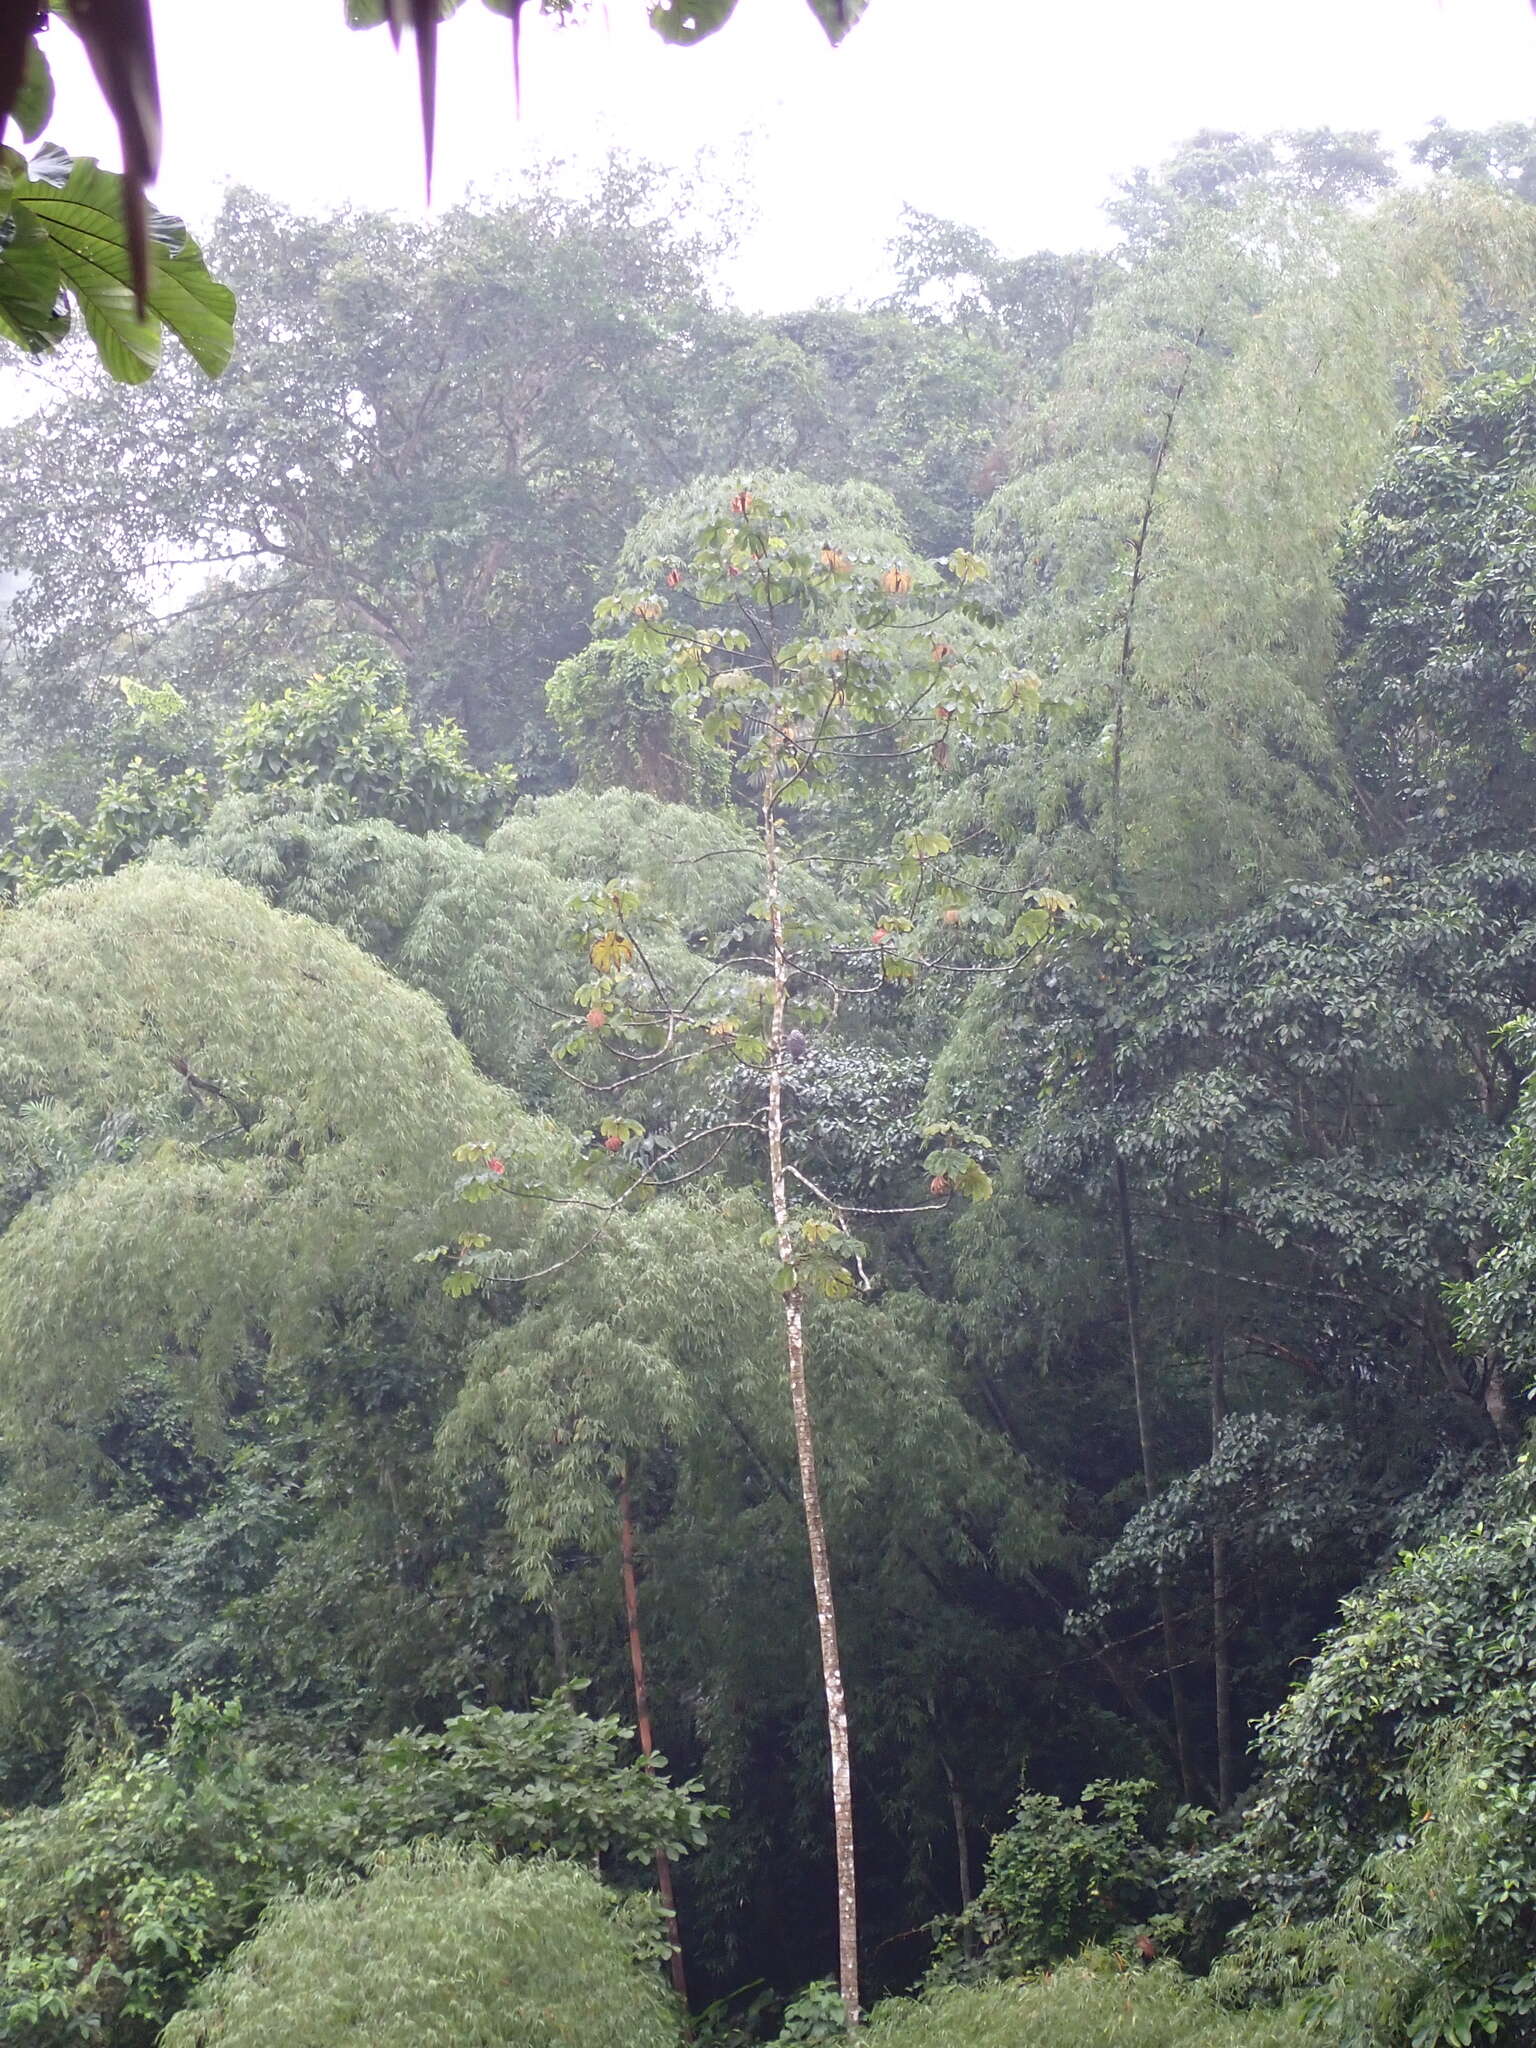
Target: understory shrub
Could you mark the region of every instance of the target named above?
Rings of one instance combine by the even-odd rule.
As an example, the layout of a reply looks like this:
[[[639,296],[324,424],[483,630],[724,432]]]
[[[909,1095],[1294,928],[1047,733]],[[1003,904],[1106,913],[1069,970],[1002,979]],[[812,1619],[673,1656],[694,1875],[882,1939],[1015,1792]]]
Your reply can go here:
[[[621,1898],[571,1864],[494,1862],[487,1854],[432,1845],[384,1859],[367,1878],[340,1880],[274,1905],[251,1940],[164,2032],[164,2048],[677,2048],[680,2036],[677,2010],[653,1966],[659,1939],[654,1911],[642,1900]]]
[[[1104,1956],[1093,1958],[1023,1982],[941,1988],[917,2000],[888,2000],[877,2007],[867,2034],[871,2048],[1110,2048],[1297,2048],[1313,2038],[1298,2015],[1224,2010],[1204,1984],[1186,1977],[1173,1964],[1159,1963],[1144,1969],[1126,1967]]]
[[[661,1846],[675,1859],[704,1839],[696,1786],[672,1787],[661,1769],[625,1755],[628,1731],[614,1718],[581,1715],[566,1692],[525,1714],[475,1708],[451,1720],[441,1734],[402,1732],[343,1764],[300,1758],[250,1739],[237,1706],[178,1699],[164,1748],[104,1755],[60,1803],[0,1817],[0,2042],[54,2048],[84,2040],[122,2048],[148,2048],[200,1979],[222,1962],[284,1889],[361,1873],[380,1855],[431,1843],[511,1856],[559,1855],[612,1869],[647,1868]]]
[[[1085,1787],[1080,1804],[1070,1806],[1053,1795],[1021,1790],[1008,1827],[995,1837],[988,1852],[985,1882],[974,1903],[941,1938],[936,1977],[1026,1973],[1071,1957],[1090,1944],[1125,1942],[1144,1929],[1164,1938],[1171,1927],[1159,1896],[1168,1874],[1169,1854],[1146,1830],[1146,1809],[1155,1789],[1149,1781],[1099,1781]]]

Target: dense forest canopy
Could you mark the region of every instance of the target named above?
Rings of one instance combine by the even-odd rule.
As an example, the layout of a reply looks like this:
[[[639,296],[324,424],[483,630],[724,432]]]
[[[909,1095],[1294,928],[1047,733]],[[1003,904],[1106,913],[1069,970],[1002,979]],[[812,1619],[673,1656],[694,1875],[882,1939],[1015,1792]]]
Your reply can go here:
[[[316,221],[234,191],[208,247],[240,303],[240,347],[217,382],[178,359],[132,388],[79,361],[60,398],[5,429],[0,688],[0,2041],[612,2043],[706,2042],[827,2041],[862,2019],[891,2048],[1112,2041],[1416,2044],[1536,2041],[1530,1281],[1535,1264],[1536,130],[1435,124],[1404,175],[1372,135],[1206,133],[1119,187],[1104,250],[1004,255],[962,224],[910,216],[885,304],[750,316],[722,298],[706,216],[635,161],[410,224],[364,212]]]

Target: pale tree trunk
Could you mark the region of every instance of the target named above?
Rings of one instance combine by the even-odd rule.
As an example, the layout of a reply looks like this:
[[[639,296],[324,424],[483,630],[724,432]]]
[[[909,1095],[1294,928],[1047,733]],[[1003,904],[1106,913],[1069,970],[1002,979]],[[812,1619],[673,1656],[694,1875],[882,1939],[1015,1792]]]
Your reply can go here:
[[[1131,1214],[1128,1175],[1123,1160],[1115,1160],[1116,1197],[1123,1266],[1124,1297],[1137,1426],[1146,1502],[1150,1505],[1156,1496],[1156,1476],[1142,1339],[1140,1280]],[[1172,1601],[1161,1567],[1157,1574],[1157,1593],[1165,1651],[1182,1792],[1186,1803],[1194,1799],[1194,1773]]]
[[[847,2027],[852,2033],[860,2021],[856,1880],[850,1740],[828,1548],[820,1494],[813,1427],[806,1379],[802,1292],[796,1284],[783,1293],[787,1364],[804,1515],[815,1593],[829,1745],[836,1856],[839,1936],[839,1985]],[[764,801],[763,824],[767,906],[773,957],[773,1006],[768,1052],[767,1134],[770,1193],[781,1264],[795,1266],[784,1152],[783,1074],[789,965],[784,943],[776,818],[771,793]]]
[[[643,1756],[649,1760],[654,1749],[639,1612],[635,1532],[629,1468],[626,1463],[619,1490],[622,1579],[635,1702],[637,1731]],[[665,1849],[658,1847],[655,1858],[658,1890],[667,1921],[670,1950],[670,1969],[673,1986],[687,2012],[688,1995],[670,1862]]]

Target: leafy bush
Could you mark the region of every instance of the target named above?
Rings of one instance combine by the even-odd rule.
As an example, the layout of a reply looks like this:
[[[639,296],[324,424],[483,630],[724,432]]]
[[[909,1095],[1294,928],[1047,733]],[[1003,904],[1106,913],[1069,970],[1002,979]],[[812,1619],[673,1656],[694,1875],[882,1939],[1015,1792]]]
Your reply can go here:
[[[60,807],[42,804],[17,829],[10,843],[0,850],[0,881],[20,896],[71,881],[113,873],[160,841],[184,842],[205,821],[211,801],[208,778],[201,769],[148,761],[137,755],[101,787],[91,817],[83,819]]]
[[[961,1935],[980,1940],[984,1967],[1014,1973],[1045,1967],[1096,1943],[1147,1924],[1159,1908],[1158,1889],[1167,1874],[1168,1857],[1143,1831],[1144,1812],[1154,1789],[1147,1781],[1102,1781],[1085,1787],[1081,1805],[1069,1806],[1052,1795],[1022,1790],[1008,1827],[994,1839],[988,1855],[984,1887],[941,1944],[938,1976],[961,1970],[956,1945]]]
[[[1412,2048],[1462,2048],[1476,2039],[1529,2042],[1536,2008],[1536,1970],[1530,1963],[1530,1931],[1536,1923],[1536,1711],[1526,1688],[1491,1695],[1485,1708],[1487,1726],[1450,1722],[1416,1752],[1404,1775],[1413,1806],[1413,1827],[1366,1861],[1327,1916],[1251,1926],[1214,1974],[1232,1996],[1295,1997],[1337,2048],[1375,2048],[1378,2043],[1407,2043]]]
[[[1536,1976],[1530,1961],[1536,1902],[1536,1515],[1529,1455],[1484,1501],[1480,1519],[1462,1503],[1434,1536],[1345,1606],[1342,1625],[1325,1641],[1309,1675],[1260,1733],[1268,1771],[1234,1841],[1196,1861],[1194,1878],[1249,1904],[1254,1916],[1214,1971],[1227,1997],[1302,1999],[1329,2039],[1353,2048],[1388,2042],[1431,2048],[1487,2037],[1514,2043],[1532,2039]]]
[[[588,1874],[570,1865],[494,1863],[488,1856],[436,1848],[387,1859],[365,1880],[346,1880],[273,1907],[250,1943],[164,2032],[165,2048],[475,2048],[677,2048],[679,2033],[675,2007],[636,1949],[654,1946],[654,1917],[610,1893]]]
[[[1102,2048],[1124,2043],[1139,2048],[1296,2048],[1311,2037],[1299,2015],[1226,2011],[1203,1984],[1185,1977],[1168,1963],[1133,1972],[1099,1957],[1024,1983],[940,1989],[919,2000],[889,2000],[877,2006],[867,2036],[871,2048]]]
[[[114,872],[158,842],[185,842],[206,822],[217,786],[234,793],[259,794],[285,807],[299,803],[333,822],[358,818],[387,820],[416,835],[445,830],[481,840],[512,811],[517,777],[508,767],[482,772],[469,762],[464,732],[450,720],[418,728],[406,707],[404,680],[377,662],[345,662],[272,700],[253,703],[217,741],[222,771],[214,776],[175,750],[191,736],[179,693],[122,684],[131,711],[126,736],[140,742],[101,786],[89,817],[49,804],[39,805],[0,850],[0,882],[21,897],[62,883]]]
[[[310,1850],[295,1839],[280,1785],[266,1760],[253,1757],[237,1742],[238,1712],[202,1700],[178,1702],[168,1743],[156,1754],[106,1757],[73,1795],[56,1807],[22,1810],[0,1824],[0,2040],[41,2044],[93,2038],[123,2044],[149,2043],[196,1979],[249,1930],[269,1897],[302,1869]]]
[[[516,777],[505,767],[484,774],[469,763],[464,732],[449,720],[417,730],[406,707],[404,678],[373,661],[346,662],[271,701],[252,704],[224,737],[223,759],[226,784],[232,791],[325,789],[336,793],[340,815],[386,819],[412,831],[447,830],[483,837],[511,808]]]
[[[673,1788],[655,1767],[619,1755],[627,1732],[616,1719],[584,1717],[563,1694],[527,1714],[478,1709],[451,1720],[441,1736],[409,1732],[369,1746],[353,1766],[306,1764],[246,1738],[237,1707],[179,1699],[163,1750],[105,1757],[70,1797],[54,1807],[24,1810],[0,1822],[0,2039],[39,2047],[87,2038],[127,2048],[149,2043],[203,1975],[226,1956],[285,1885],[369,1868],[376,1854],[433,1842],[496,1853],[539,1853],[647,1864],[661,1845],[675,1858],[704,1838],[695,1787]]]
[[[807,1986],[786,2008],[778,2042],[795,2044],[834,2042],[845,2037],[846,2023],[843,2007],[835,1980],[824,1979]]]
[[[636,1864],[650,1864],[659,1848],[673,1859],[704,1843],[704,1820],[720,1810],[699,1805],[694,1784],[675,1789],[662,1775],[667,1759],[655,1754],[647,1767],[628,1762],[618,1753],[631,1733],[613,1716],[595,1719],[575,1711],[566,1693],[533,1712],[520,1714],[489,1708],[472,1709],[450,1720],[441,1736],[410,1730],[368,1748],[359,1823],[365,1839],[384,1844],[428,1838],[480,1843],[504,1855],[551,1851],[586,1861],[613,1854]]]

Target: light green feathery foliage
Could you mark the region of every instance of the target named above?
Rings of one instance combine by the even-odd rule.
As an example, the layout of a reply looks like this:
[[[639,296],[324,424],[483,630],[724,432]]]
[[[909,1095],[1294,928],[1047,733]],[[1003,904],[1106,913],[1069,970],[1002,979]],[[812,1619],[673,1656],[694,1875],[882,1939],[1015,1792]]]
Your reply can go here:
[[[1146,1970],[1128,1968],[1119,1958],[1094,1958],[1025,1982],[982,1988],[951,1988],[914,2001],[892,1999],[877,2007],[867,2035],[872,2048],[1028,2048],[1298,2048],[1315,2037],[1300,2020],[1283,2013],[1224,2010],[1203,1986],[1163,1963]]]
[[[216,808],[206,830],[180,860],[242,881],[285,908],[339,928],[409,985],[424,990],[439,1002],[483,1071],[540,1107],[557,1105],[580,1120],[589,1112],[578,1092],[562,1085],[546,1054],[553,1026],[575,1021],[570,992],[582,976],[570,908],[572,899],[622,877],[638,890],[647,946],[658,974],[690,986],[747,926],[762,880],[749,840],[738,821],[616,788],[600,793],[572,792],[526,804],[479,849],[450,834],[415,836],[384,822],[339,823],[314,810],[277,813],[251,799],[228,799]],[[830,892],[811,883],[802,896],[820,916],[834,915]]]
[[[399,983],[337,933],[277,910],[230,882],[149,865],[50,894],[0,925],[0,1131],[15,1212],[0,1245],[0,1392],[10,1428],[79,1432],[112,1412],[136,1374],[167,1373],[183,1399],[209,1410],[248,1349],[293,1365],[352,1319],[411,1303],[424,1337],[441,1311],[411,1259],[432,1233],[452,1146],[489,1128],[547,1164],[557,1149],[502,1091],[477,1075],[434,1004]]]
[[[1529,273],[1534,231],[1527,208],[1471,191],[1457,209],[1444,199],[1401,205],[1369,221],[1266,199],[1229,212],[1198,214],[1127,277],[1021,429],[1019,472],[991,503],[978,530],[1016,605],[1020,647],[1079,704],[1080,717],[1057,722],[1064,743],[1019,755],[975,804],[977,818],[1022,838],[1029,860],[1045,859],[1054,879],[1126,876],[1162,916],[1186,917],[1325,863],[1348,842],[1334,737],[1324,700],[1340,606],[1334,582],[1338,532],[1383,452],[1404,389],[1432,389],[1458,348],[1463,297],[1473,276],[1512,292]],[[1116,817],[1114,720],[1123,696],[1124,730]]]
[[[606,1553],[615,1541],[615,1487],[626,1465],[659,1451],[679,1454],[673,1508],[685,1549],[710,1526],[725,1546],[724,1524],[742,1515],[737,1471],[743,1451],[787,1482],[794,1458],[777,1345],[775,1263],[761,1243],[766,1214],[755,1197],[699,1183],[699,1190],[608,1220],[594,1236],[589,1217],[567,1217],[544,1239],[540,1256],[580,1255],[532,1289],[522,1314],[484,1337],[471,1357],[463,1393],[439,1436],[445,1470],[472,1474],[489,1458],[499,1469],[518,1569],[532,1595],[548,1595],[555,1558],[572,1547]],[[947,1361],[938,1320],[919,1296],[816,1303],[811,1316],[818,1404],[827,1417],[824,1486],[828,1511],[851,1541],[870,1518],[951,1559],[973,1555],[966,1515],[987,1527],[1000,1563],[1031,1561],[1050,1543],[1039,1484],[1006,1459],[965,1411]],[[919,1459],[928,1475],[922,1497],[914,1500],[904,1478]],[[793,1500],[787,1484],[770,1506],[774,1522]]]
[[[384,1861],[367,1880],[312,1892],[274,1908],[245,1950],[210,1984],[197,2007],[175,2018],[163,2036],[165,2048],[675,2048],[680,2035],[672,2002],[640,1955],[658,1945],[649,1911],[618,1900],[580,1869],[559,1863],[497,1864],[484,1857],[426,1850]]]

